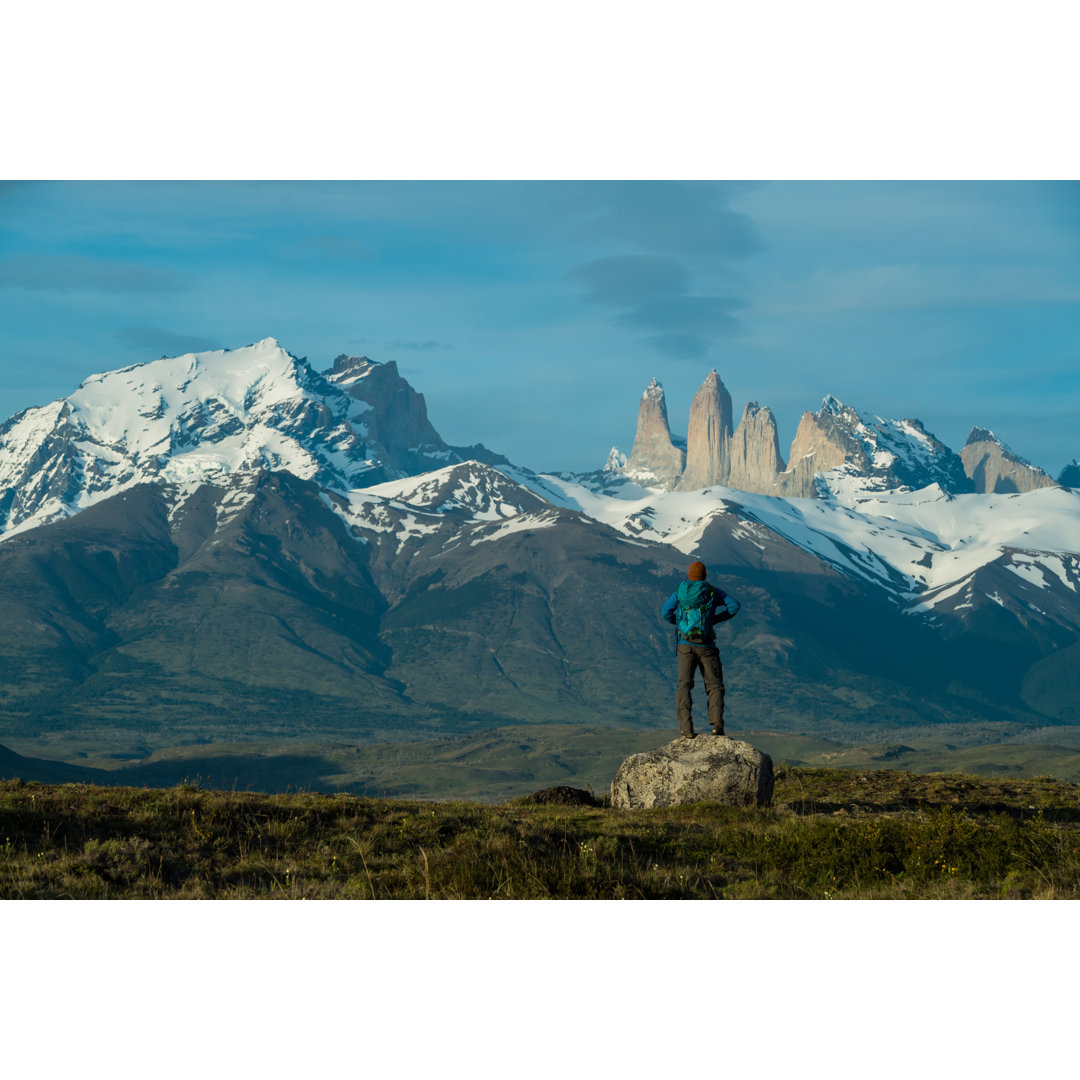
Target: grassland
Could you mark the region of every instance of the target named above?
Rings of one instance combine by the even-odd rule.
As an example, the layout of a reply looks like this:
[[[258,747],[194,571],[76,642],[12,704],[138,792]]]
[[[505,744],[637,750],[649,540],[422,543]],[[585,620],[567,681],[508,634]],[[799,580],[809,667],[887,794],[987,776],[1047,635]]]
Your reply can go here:
[[[207,790],[190,785],[158,789],[0,781],[0,898],[137,898],[428,899],[444,898],[757,899],[1080,898],[1080,787],[1051,779],[990,779],[967,775],[779,767],[773,806],[757,810],[700,805],[661,810],[617,811],[605,805],[560,805],[525,796],[499,804],[416,801],[307,793],[279,794]]]
[[[677,734],[672,728],[601,726],[565,723],[493,726],[480,733],[443,735],[418,728],[393,739],[364,740],[345,732],[284,739],[238,740],[221,732],[181,746],[144,735],[128,740],[118,731],[58,733],[34,740],[0,738],[0,776],[53,783],[69,781],[137,787],[168,787],[190,782],[202,787],[284,793],[301,790],[369,796],[502,802],[552,785],[573,785],[604,793],[622,761],[630,754],[657,747]],[[1050,776],[1073,782],[1080,781],[1080,729],[1069,727],[1044,730],[1041,734],[1055,743],[1020,742],[1007,730],[982,729],[976,742],[970,731],[900,731],[889,741],[871,738],[861,743],[841,743],[817,737],[770,731],[731,731],[771,756],[775,764],[867,770],[886,768],[915,773],[964,772],[991,778]],[[29,759],[20,761],[5,753],[5,746]]]

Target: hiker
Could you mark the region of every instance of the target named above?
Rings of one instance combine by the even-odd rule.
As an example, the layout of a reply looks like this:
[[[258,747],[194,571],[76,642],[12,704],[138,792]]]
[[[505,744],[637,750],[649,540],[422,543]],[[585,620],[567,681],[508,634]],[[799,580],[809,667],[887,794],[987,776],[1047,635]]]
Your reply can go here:
[[[681,583],[662,607],[662,617],[676,626],[679,681],[676,696],[677,719],[682,736],[687,741],[695,737],[692,716],[692,692],[695,671],[700,668],[707,695],[709,720],[713,735],[724,735],[724,687],[721,661],[715,639],[714,626],[733,617],[740,609],[740,604],[734,597],[707,582],[707,569],[701,561],[694,561],[689,567],[687,580]]]

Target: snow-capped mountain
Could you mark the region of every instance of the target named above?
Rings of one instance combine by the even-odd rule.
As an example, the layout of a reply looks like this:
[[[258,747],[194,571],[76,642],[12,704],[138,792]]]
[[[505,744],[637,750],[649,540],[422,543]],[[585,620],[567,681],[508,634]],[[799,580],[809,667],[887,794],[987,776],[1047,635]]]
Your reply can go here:
[[[925,429],[920,421],[913,419],[894,420],[865,412],[827,396],[817,414],[805,413],[790,451],[787,473],[797,476],[811,474],[817,493],[824,497],[906,489],[919,490],[935,484],[950,493],[962,493],[974,490],[960,458]]]
[[[204,483],[230,489],[219,513],[235,513],[252,485],[236,481],[260,471],[282,471],[319,485],[331,507],[358,536],[369,530],[402,537],[480,522],[505,522],[521,514],[538,523],[553,507],[577,511],[635,540],[665,544],[692,555],[718,517],[755,524],[842,573],[884,593],[912,615],[977,606],[975,575],[993,565],[1013,568],[1018,587],[1075,590],[1080,537],[1080,493],[1054,485],[1018,495],[975,495],[961,459],[912,419],[894,420],[863,412],[827,396],[818,412],[803,414],[788,465],[765,494],[717,485],[687,491],[672,468],[663,391],[655,379],[643,396],[632,468],[614,447],[603,469],[581,477],[540,475],[519,467],[462,461],[463,449],[447,447],[428,420],[423,400],[391,365],[343,355],[322,375],[269,338],[242,349],[183,355],[89,377],[70,397],[22,412],[0,427],[0,535],[9,536],[71,514],[140,483],[164,484],[175,512]],[[710,424],[721,471],[730,433],[730,408],[726,404],[727,426]],[[725,401],[723,385],[713,371],[696,397]],[[803,487],[811,480],[815,499],[779,497],[776,487]],[[667,472],[657,481],[650,456],[661,443]],[[1001,591],[988,587],[982,595],[1003,604]],[[1040,608],[1025,598],[1026,611]]]
[[[738,426],[733,429],[731,397],[714,369],[706,378],[691,403],[686,443],[671,435],[664,390],[654,377],[641,398],[633,450],[619,471],[626,480],[661,490],[699,490],[716,485],[728,485],[756,493],[799,498],[864,491],[917,490],[936,483],[951,494],[976,490],[961,458],[938,440],[916,419],[893,420],[855,409],[828,395],[817,413],[804,412],[785,464],[778,445],[776,422],[770,409],[748,402]]]
[[[470,526],[480,527],[470,532],[470,542],[475,543],[504,536],[522,528],[543,528],[558,517],[557,508],[493,468],[480,462],[469,461],[430,472],[362,489],[325,495],[327,503],[360,539],[374,533],[400,547],[407,542],[435,536],[456,543]]]
[[[1010,609],[1022,620],[1044,617],[1080,626],[1076,590],[1080,560],[1080,492],[1059,486],[1001,446],[991,434],[976,428],[962,458],[934,437],[918,419],[891,419],[857,409],[827,395],[818,412],[803,414],[786,467],[777,452],[772,415],[751,402],[732,438],[728,439],[730,404],[714,371],[695,396],[695,407],[714,422],[699,425],[698,438],[715,464],[697,470],[713,480],[687,491],[686,475],[673,479],[663,390],[654,379],[643,395],[632,467],[611,467],[619,459],[614,448],[603,471],[588,474],[535,476],[519,469],[515,477],[555,504],[575,508],[633,537],[669,544],[688,554],[700,553],[714,524],[750,524],[805,551],[846,576],[884,594],[904,612],[933,620],[949,613],[964,622],[986,602]],[[738,475],[740,484],[729,484],[722,478]],[[751,540],[747,531],[726,534]],[[1009,572],[1002,586],[996,571]]]
[[[233,475],[256,470],[285,471],[329,488],[346,490],[463,459],[429,427],[423,401],[390,365],[378,365],[365,358],[340,357],[324,376],[268,338],[244,348],[184,355],[91,376],[69,397],[19,413],[0,427],[0,534],[33,527],[75,513],[112,494],[149,481],[175,485],[182,498],[205,483],[223,484]]]
[[[667,693],[670,639],[656,612],[690,557],[701,558],[745,604],[730,630],[735,676],[793,705],[805,726],[821,711],[856,724],[885,706],[912,723],[927,709],[944,721],[983,716],[1063,723],[1076,709],[1069,656],[1080,650],[1080,492],[1052,484],[1017,494],[976,492],[960,458],[913,420],[889,420],[826,398],[818,413],[805,413],[786,466],[777,449],[773,416],[754,402],[733,434],[720,378],[712,372],[699,393],[692,456],[698,473],[741,477],[755,492],[717,481],[688,490],[686,445],[670,437],[662,388],[654,381],[643,396],[635,448],[628,459],[614,449],[602,469],[580,476],[533,473],[481,447],[448,447],[429,422],[423,400],[391,365],[343,355],[321,374],[268,338],[246,348],[165,359],[90,377],[68,398],[21,413],[0,427],[0,603],[10,615],[0,639],[0,665],[20,676],[3,681],[0,714],[72,694],[74,716],[91,700],[105,722],[124,714],[133,683],[107,673],[137,671],[145,692],[187,717],[192,685],[207,699],[243,710],[249,689],[258,687],[262,711],[314,709],[334,718],[360,697],[372,716],[517,716],[551,719],[579,706],[609,718],[633,709],[609,684],[648,700]],[[819,697],[830,680],[857,692],[841,706]]]
[[[596,486],[556,475],[534,476],[519,470],[517,479],[553,503],[577,509],[633,537],[672,545],[689,556],[699,552],[710,526],[724,518],[731,525],[761,528],[819,559],[846,576],[884,593],[907,613],[925,615],[939,608],[958,614],[987,600],[1004,605],[1003,591],[1022,593],[1021,614],[1040,613],[1040,606],[1062,607],[1048,597],[1063,590],[1064,618],[1080,628],[1080,491],[1061,487],[1041,488],[1025,494],[951,494],[935,483],[917,491],[902,490],[870,492],[855,483],[826,499],[788,499],[717,487],[695,492],[650,490],[630,483],[597,491]],[[1010,570],[1017,578],[1011,591],[988,587],[983,594],[976,583],[991,566]],[[745,532],[747,543],[756,543],[752,533]]]

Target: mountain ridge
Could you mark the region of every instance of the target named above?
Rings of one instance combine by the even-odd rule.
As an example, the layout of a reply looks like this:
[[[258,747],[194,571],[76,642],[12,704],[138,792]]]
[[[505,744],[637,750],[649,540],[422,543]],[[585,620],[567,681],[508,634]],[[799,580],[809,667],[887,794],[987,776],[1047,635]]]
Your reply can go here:
[[[635,450],[591,474],[535,474],[482,447],[450,447],[429,423],[424,400],[391,365],[341,354],[323,375],[268,338],[241,350],[196,354],[91,376],[71,398],[19,414],[0,427],[0,600],[11,616],[0,632],[0,733],[76,726],[196,734],[209,728],[230,733],[462,731],[493,722],[555,722],[578,710],[599,724],[645,723],[670,695],[670,639],[657,610],[691,557],[703,559],[745,605],[724,639],[733,708],[748,718],[831,735],[979,721],[1018,731],[1074,722],[1080,683],[1067,663],[1080,633],[1080,493],[1054,484],[1023,492],[975,492],[961,460],[915,420],[891,421],[826,398],[818,413],[806,413],[803,451],[784,464],[771,411],[752,402],[734,431],[721,379],[710,372],[684,449],[669,431],[662,386],[654,379],[642,397]],[[684,487],[688,461],[705,476],[783,478],[814,486],[811,498],[724,486]]]
[[[459,450],[444,443],[427,420],[425,401],[401,378],[394,363],[379,365],[365,358],[340,357],[325,375],[283,349],[273,337],[239,349],[187,354],[89,376],[70,397],[20,412],[0,426],[0,535],[79,512],[98,498],[137,483],[161,480],[191,491],[204,482],[226,482],[233,473],[261,468],[286,471],[336,489],[352,489],[464,459]],[[466,449],[497,459],[481,445]]]

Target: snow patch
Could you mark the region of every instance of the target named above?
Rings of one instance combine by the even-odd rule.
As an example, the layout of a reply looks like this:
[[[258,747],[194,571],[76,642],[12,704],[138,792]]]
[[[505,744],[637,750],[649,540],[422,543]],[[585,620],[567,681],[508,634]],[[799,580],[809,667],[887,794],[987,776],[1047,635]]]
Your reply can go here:
[[[874,582],[900,599],[921,601],[908,610],[929,610],[946,595],[941,590],[958,589],[979,569],[1000,559],[1006,550],[1035,552],[1040,565],[1075,590],[1080,576],[1080,496],[1063,488],[1041,488],[1021,495],[967,494],[953,496],[936,483],[919,490],[833,492],[830,499],[793,499],[748,493],[719,486],[695,492],[668,492],[631,483],[602,494],[584,483],[552,475],[532,475],[520,470],[507,474],[555,504],[572,508],[640,540],[665,542],[687,553],[693,552],[708,525],[719,514],[738,514],[737,531],[752,523],[765,531],[757,536],[773,534],[826,561],[847,575]],[[922,597],[932,598],[921,608]]]
[[[971,578],[967,578],[962,581],[940,590],[920,603],[911,606],[905,609],[907,613],[912,614],[928,612],[941,602],[956,595],[966,586],[970,584]],[[962,606],[972,606],[970,603]]]
[[[1049,583],[1046,579],[1042,569],[1038,564],[1012,563],[1005,568],[1029,583],[1041,589],[1049,588]]]
[[[470,542],[470,546],[502,539],[515,533],[550,528],[558,522],[558,513],[550,510],[537,514],[524,513],[511,520],[504,521],[493,527],[480,527]]]

